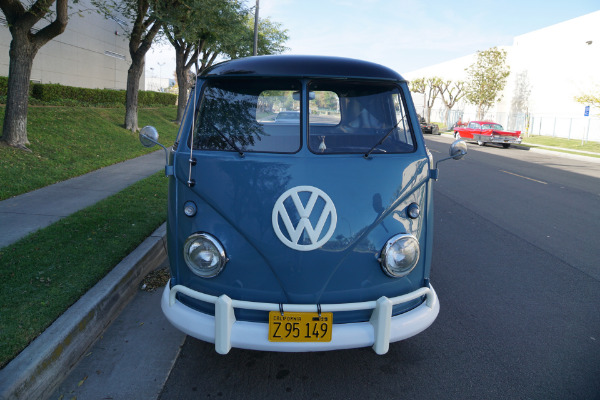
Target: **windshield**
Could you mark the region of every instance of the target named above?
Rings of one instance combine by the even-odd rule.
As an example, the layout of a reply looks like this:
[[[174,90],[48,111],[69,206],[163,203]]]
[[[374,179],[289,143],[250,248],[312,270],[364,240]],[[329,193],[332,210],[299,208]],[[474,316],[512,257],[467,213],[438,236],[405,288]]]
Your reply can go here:
[[[212,79],[204,83],[192,145],[195,150],[234,151],[242,153],[251,152],[296,153],[302,145],[301,126],[301,81],[292,79]],[[407,153],[415,150],[414,138],[408,122],[405,105],[399,87],[392,83],[325,79],[312,81],[308,85],[308,149],[317,154],[354,154]]]
[[[405,106],[399,89],[395,84],[375,82],[329,80],[331,81],[315,81],[309,84],[310,99],[309,108],[309,149],[318,154],[341,153],[403,153],[415,151],[414,140],[407,119]],[[377,145],[383,139],[382,143]]]
[[[490,129],[499,130],[503,130],[503,128],[500,124],[492,123],[482,124],[482,129]]]
[[[301,89],[301,82],[294,80],[227,79],[229,80],[211,80],[205,84],[200,104],[193,148],[197,150],[217,150],[251,152],[264,152],[293,153],[298,151],[301,146],[299,93]]]

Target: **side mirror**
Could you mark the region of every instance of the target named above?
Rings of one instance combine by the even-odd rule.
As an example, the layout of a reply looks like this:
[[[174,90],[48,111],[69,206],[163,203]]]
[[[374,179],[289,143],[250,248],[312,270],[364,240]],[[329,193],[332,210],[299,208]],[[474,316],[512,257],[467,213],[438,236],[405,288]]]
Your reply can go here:
[[[148,148],[152,147],[157,144],[158,144],[158,140],[159,136],[157,131],[154,127],[150,126],[145,126],[140,130],[139,135],[139,140],[143,146]]]
[[[464,157],[467,153],[467,145],[465,141],[461,139],[458,139],[451,144],[449,152],[450,156],[439,160],[435,163],[435,167],[432,169],[430,169],[430,175],[431,179],[437,180],[439,176],[439,171],[437,166],[440,162],[445,161],[450,159],[459,160]]]
[[[165,151],[166,162],[165,163],[165,176],[172,176],[174,173],[173,166],[169,164],[169,153],[166,147],[158,142],[158,138],[159,136],[157,131],[154,127],[150,126],[145,126],[140,130],[139,135],[139,140],[143,146],[149,148],[158,145]]]
[[[458,160],[464,157],[467,153],[467,145],[465,141],[460,139],[453,142],[450,147],[449,154],[452,159],[457,160]]]

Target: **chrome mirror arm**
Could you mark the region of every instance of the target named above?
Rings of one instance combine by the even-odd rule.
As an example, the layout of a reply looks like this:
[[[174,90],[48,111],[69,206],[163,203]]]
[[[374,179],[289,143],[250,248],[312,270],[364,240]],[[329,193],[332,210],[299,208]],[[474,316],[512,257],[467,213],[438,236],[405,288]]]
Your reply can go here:
[[[174,175],[173,166],[169,164],[169,154],[168,150],[165,146],[158,142],[158,134],[155,128],[150,126],[146,126],[140,131],[139,136],[141,143],[146,147],[151,147],[154,145],[158,145],[164,150],[165,154],[165,174],[167,177]]]
[[[450,156],[436,161],[434,168],[430,170],[430,178],[434,180],[438,180],[439,174],[438,163],[451,159],[459,160],[464,157],[467,153],[467,146],[464,141],[459,139],[455,141],[451,144],[449,152]]]

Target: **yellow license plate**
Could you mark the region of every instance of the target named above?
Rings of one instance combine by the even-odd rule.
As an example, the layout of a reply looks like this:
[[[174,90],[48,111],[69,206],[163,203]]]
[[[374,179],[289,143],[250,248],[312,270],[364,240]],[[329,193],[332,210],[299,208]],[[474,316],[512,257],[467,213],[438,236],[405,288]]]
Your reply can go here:
[[[332,337],[332,313],[321,313],[321,316],[317,313],[285,312],[283,315],[277,311],[273,311],[269,313],[269,335],[268,340],[272,342],[330,342]]]

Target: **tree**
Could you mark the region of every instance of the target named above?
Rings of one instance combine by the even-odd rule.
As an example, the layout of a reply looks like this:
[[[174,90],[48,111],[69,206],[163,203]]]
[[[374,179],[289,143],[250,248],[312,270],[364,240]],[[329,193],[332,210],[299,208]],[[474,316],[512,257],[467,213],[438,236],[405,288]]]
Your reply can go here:
[[[26,150],[29,143],[27,136],[27,122],[29,83],[34,58],[41,47],[54,38],[64,32],[68,21],[68,0],[57,0],[55,12],[51,11],[51,6],[56,2],[52,0],[40,0],[32,2],[27,10],[19,0],[0,0],[0,8],[4,14],[12,37],[9,52],[9,68],[7,101],[3,126],[1,141],[10,146]],[[36,31],[33,27],[43,19],[53,19],[48,25]]]
[[[283,45],[289,38],[286,29],[282,29],[281,24],[270,20],[269,18],[259,19],[258,30],[257,55],[264,55],[281,54],[288,48]],[[247,14],[242,29],[238,31],[239,37],[232,40],[220,47],[225,56],[232,59],[251,56],[253,55],[253,40],[254,18],[251,14]]]
[[[198,73],[211,66],[219,57],[225,59],[247,56],[252,54],[253,34],[253,17],[243,6],[241,2],[236,0],[173,0],[170,2],[155,0],[155,8],[163,23],[165,34],[167,38],[174,47],[176,54],[176,74],[179,90],[177,122],[181,121],[185,107],[188,89],[190,85],[189,77],[191,68],[195,62],[200,61]],[[286,50],[282,43],[288,38],[285,31],[281,30],[279,25],[268,20],[260,20],[259,31],[258,54],[273,54]]]
[[[441,79],[438,77],[427,77],[429,78],[422,77],[424,78],[419,78],[410,82],[410,91],[418,93],[423,94],[423,113],[422,117],[426,120],[427,123],[430,123],[431,108],[432,108],[436,98],[438,94],[438,90],[436,86]]]
[[[596,93],[597,94],[590,93],[575,97],[575,100],[579,103],[586,105],[590,105],[596,107],[596,108],[600,108],[600,92]]]
[[[219,56],[224,59],[234,59],[253,55],[253,32],[254,28],[253,15],[246,13],[245,22],[236,26],[233,30],[231,26],[225,31],[218,35],[214,35],[211,39],[205,41],[200,52],[200,72],[211,66]],[[260,19],[258,29],[258,41],[257,54],[262,55],[279,54],[288,49],[283,45],[289,38],[285,29],[281,29],[281,24],[274,22],[267,18],[265,19]]]
[[[134,132],[138,130],[138,124],[137,111],[138,105],[139,83],[142,74],[144,70],[145,56],[161,28],[161,22],[156,16],[150,6],[150,0],[106,0],[106,2],[100,5],[102,12],[107,15],[111,15],[115,12],[120,14],[132,22],[131,27],[126,30],[129,40],[129,51],[132,61],[130,68],[128,69],[126,89],[126,111],[124,124],[125,128]]]
[[[425,103],[426,107],[424,112],[426,121],[428,124],[431,123],[431,111],[435,101],[439,92],[438,86],[442,79],[438,77],[430,77],[425,79],[426,93],[427,94]]]
[[[445,80],[439,79],[435,84],[437,88],[441,98],[445,106],[445,113],[444,122],[449,126],[449,114],[451,110],[456,104],[460,100],[465,96],[464,85],[466,84],[462,81],[457,81]]]
[[[425,93],[426,87],[425,78],[423,77],[424,78],[420,78],[410,81],[409,87],[410,91],[416,93],[423,94],[423,111],[425,110],[426,106],[426,98]]]
[[[510,71],[509,66],[506,65],[507,52],[494,47],[487,50],[477,52],[477,61],[466,69],[467,75],[466,93],[465,97],[471,103],[477,106],[477,118],[482,119],[491,107],[502,98],[502,92],[506,84]]]
[[[185,107],[188,90],[191,84],[189,77],[191,68],[198,60],[198,56],[207,45],[207,42],[214,42],[217,37],[230,35],[237,30],[244,20],[244,11],[240,2],[236,0],[174,0],[168,1],[154,0],[153,4],[156,14],[163,22],[163,30],[166,37],[175,49],[176,69],[175,73],[179,89],[178,101],[177,124],[181,121]]]

